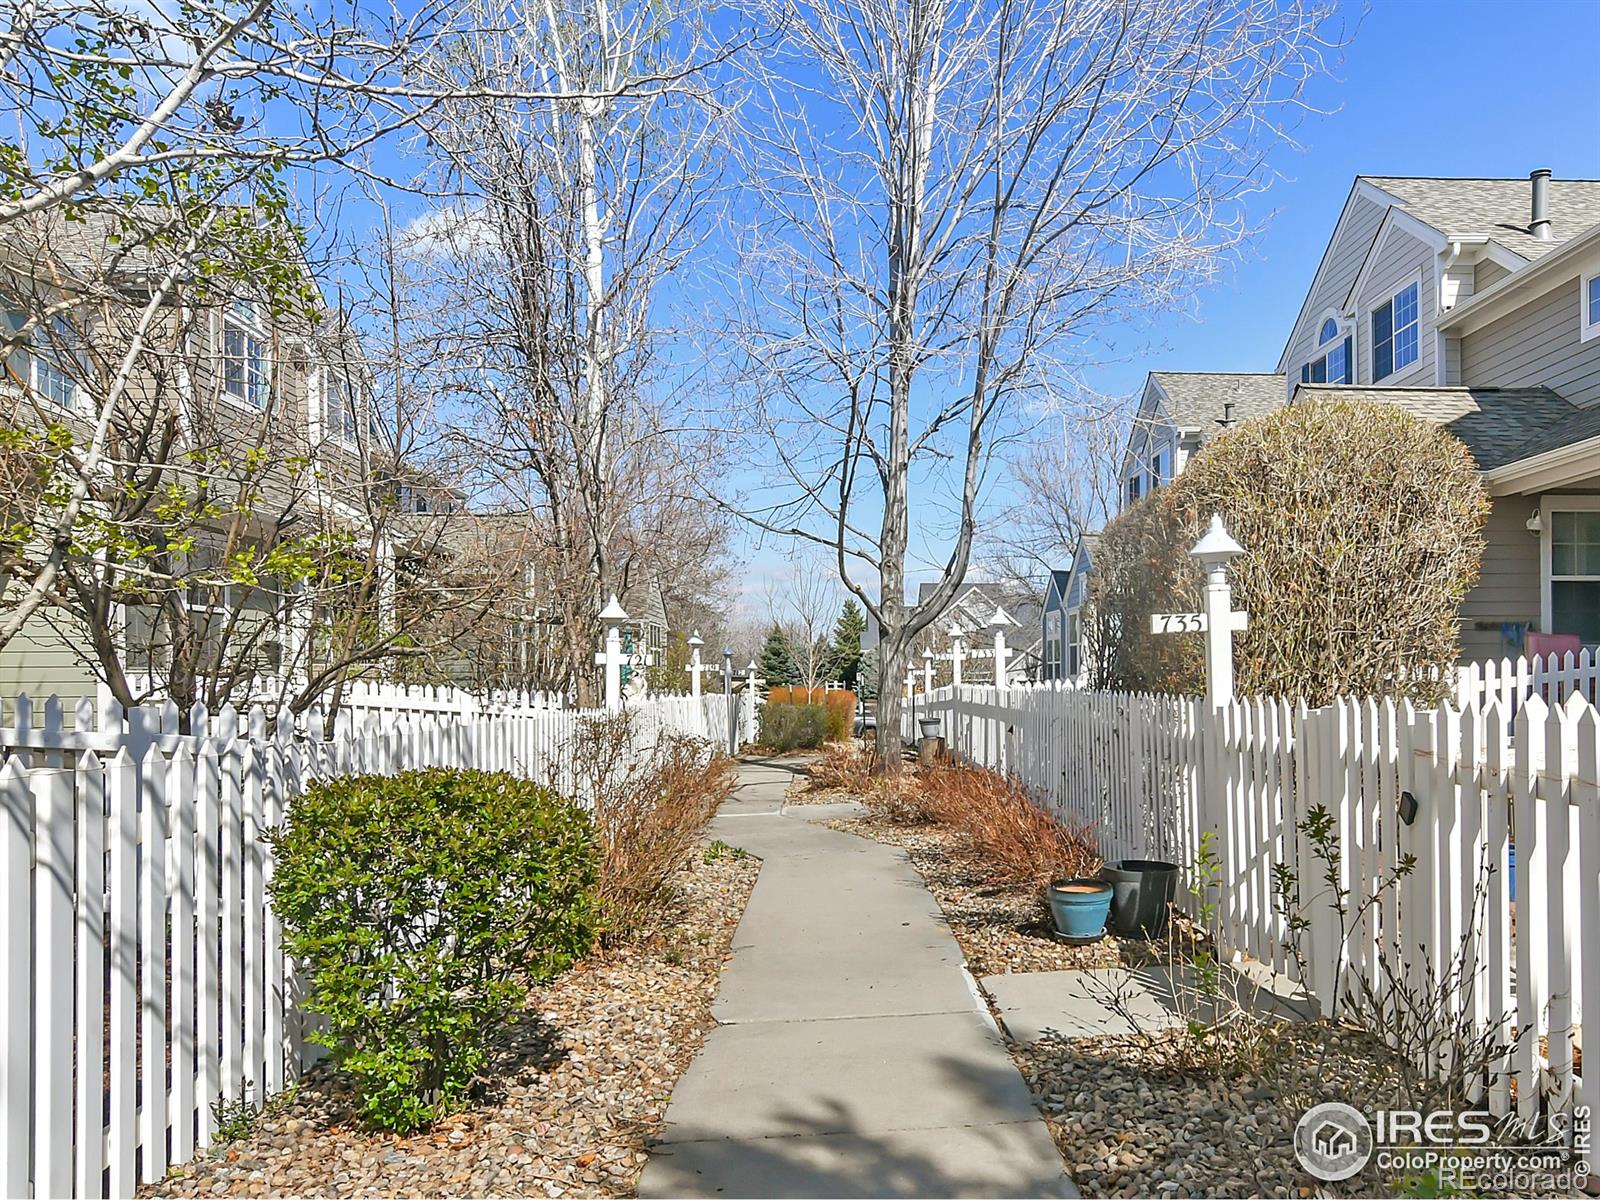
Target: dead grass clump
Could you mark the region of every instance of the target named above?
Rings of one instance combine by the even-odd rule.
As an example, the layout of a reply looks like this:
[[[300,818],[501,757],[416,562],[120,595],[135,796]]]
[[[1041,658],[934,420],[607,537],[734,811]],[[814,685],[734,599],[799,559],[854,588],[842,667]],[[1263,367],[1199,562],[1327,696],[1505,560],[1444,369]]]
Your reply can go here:
[[[688,864],[720,802],[730,793],[733,779],[732,760],[714,753],[704,740],[673,732],[662,732],[647,752],[636,757],[629,751],[638,735],[632,715],[626,711],[582,722],[569,747],[575,766],[580,794],[592,802],[591,816],[602,857],[596,889],[607,915],[606,941],[613,942],[660,932],[652,926],[676,874]]]
[[[873,757],[870,751],[854,740],[841,743],[830,743],[824,747],[820,756],[806,767],[810,778],[806,790],[840,790],[855,796],[864,796],[871,788],[873,781]]]
[[[1091,828],[1064,823],[1036,803],[1020,782],[990,770],[959,764],[942,764],[918,773],[922,805],[934,820],[965,833],[988,866],[993,882],[1045,886],[1052,878],[1093,876],[1103,863]]]
[[[871,777],[867,791],[862,795],[862,802],[871,814],[889,823],[899,825],[919,825],[933,823],[937,818],[922,787],[920,777],[915,773],[903,770],[891,775],[882,775]]]

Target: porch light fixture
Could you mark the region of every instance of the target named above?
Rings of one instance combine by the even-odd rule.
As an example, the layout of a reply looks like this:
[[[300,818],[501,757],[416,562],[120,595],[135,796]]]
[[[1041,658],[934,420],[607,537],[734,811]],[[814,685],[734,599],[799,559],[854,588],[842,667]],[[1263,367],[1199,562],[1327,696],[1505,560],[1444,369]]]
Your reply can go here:
[[[1536,509],[1530,516],[1525,523],[1525,527],[1529,533],[1537,536],[1543,533],[1542,516],[1541,511]]]

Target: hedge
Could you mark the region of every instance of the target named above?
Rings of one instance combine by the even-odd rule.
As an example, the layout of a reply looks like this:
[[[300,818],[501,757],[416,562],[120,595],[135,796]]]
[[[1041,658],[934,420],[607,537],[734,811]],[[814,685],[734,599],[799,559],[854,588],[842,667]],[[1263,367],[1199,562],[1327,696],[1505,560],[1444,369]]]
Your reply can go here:
[[[1490,500],[1466,445],[1434,423],[1387,404],[1332,397],[1296,403],[1216,436],[1173,483],[1154,491],[1107,525],[1098,544],[1090,585],[1090,637],[1098,686],[1136,690],[1202,690],[1204,677],[1201,635],[1153,635],[1148,630],[1152,612],[1196,610],[1201,604],[1202,573],[1188,553],[1215,512],[1247,552],[1229,566],[1236,606],[1249,610],[1249,629],[1235,635],[1236,687],[1241,694],[1285,696],[1322,704],[1338,694],[1397,694],[1432,703],[1458,654],[1460,604],[1478,577]]]
[[[857,703],[856,692],[843,689],[808,689],[802,686],[780,686],[769,689],[766,703],[800,706],[820,706],[824,711],[824,741],[842,741],[852,734]]]

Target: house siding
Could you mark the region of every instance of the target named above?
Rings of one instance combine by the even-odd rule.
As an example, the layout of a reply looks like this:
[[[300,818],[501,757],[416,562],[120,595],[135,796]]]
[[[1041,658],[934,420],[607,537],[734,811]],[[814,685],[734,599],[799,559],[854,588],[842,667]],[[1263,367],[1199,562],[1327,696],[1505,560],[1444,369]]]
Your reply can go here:
[[[1507,268],[1495,262],[1486,259],[1477,263],[1475,267],[1475,273],[1474,292],[1482,292],[1511,273]]]
[[[1435,326],[1438,300],[1434,271],[1436,256],[1434,249],[1403,229],[1391,225],[1381,247],[1377,249],[1360,294],[1355,299],[1357,314],[1356,344],[1357,380],[1363,383],[1381,383],[1385,386],[1429,386],[1435,383]],[[1397,291],[1419,277],[1418,300],[1418,358],[1405,368],[1379,380],[1373,378],[1371,314]]]
[[[1300,377],[1300,368],[1315,356],[1317,332],[1326,309],[1342,309],[1381,224],[1386,208],[1363,197],[1357,196],[1350,201],[1352,205],[1336,243],[1328,248],[1325,268],[1309,297],[1302,322],[1295,328],[1289,342],[1289,353],[1285,364],[1287,391],[1291,394]],[[1358,333],[1358,347],[1362,340]]]
[[[83,697],[95,702],[99,693],[96,677],[74,650],[72,641],[50,623],[35,614],[0,652],[0,696],[7,701],[23,692],[40,703],[51,694],[57,695],[68,714]],[[80,640],[87,642],[87,634]]]
[[[1503,387],[1548,386],[1573,403],[1582,406],[1600,405],[1600,339],[1583,342],[1580,337],[1579,280],[1575,277],[1506,316],[1462,337],[1462,369],[1464,381],[1470,385]]]
[[[1525,496],[1495,497],[1491,514],[1484,531],[1486,542],[1480,578],[1461,604],[1461,656],[1464,661],[1478,661],[1520,653],[1520,646],[1507,644],[1501,632],[1502,623],[1538,624],[1541,607],[1540,539],[1526,530],[1527,519],[1538,507],[1537,498]],[[1475,628],[1480,621],[1489,628]]]

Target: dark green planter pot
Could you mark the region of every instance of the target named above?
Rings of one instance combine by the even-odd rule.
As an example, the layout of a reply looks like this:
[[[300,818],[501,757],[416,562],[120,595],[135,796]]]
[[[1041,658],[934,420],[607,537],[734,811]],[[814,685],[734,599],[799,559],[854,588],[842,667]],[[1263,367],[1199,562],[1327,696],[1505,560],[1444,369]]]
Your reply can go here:
[[[1111,927],[1118,936],[1132,938],[1158,937],[1165,929],[1168,917],[1168,907],[1175,894],[1179,866],[1160,860],[1124,859],[1106,863],[1101,872],[1101,878],[1110,884],[1113,891],[1110,914]]]
[[[1046,890],[1048,900],[1057,932],[1062,939],[1075,944],[1088,944],[1103,938],[1113,890],[1101,879],[1053,879]]]

